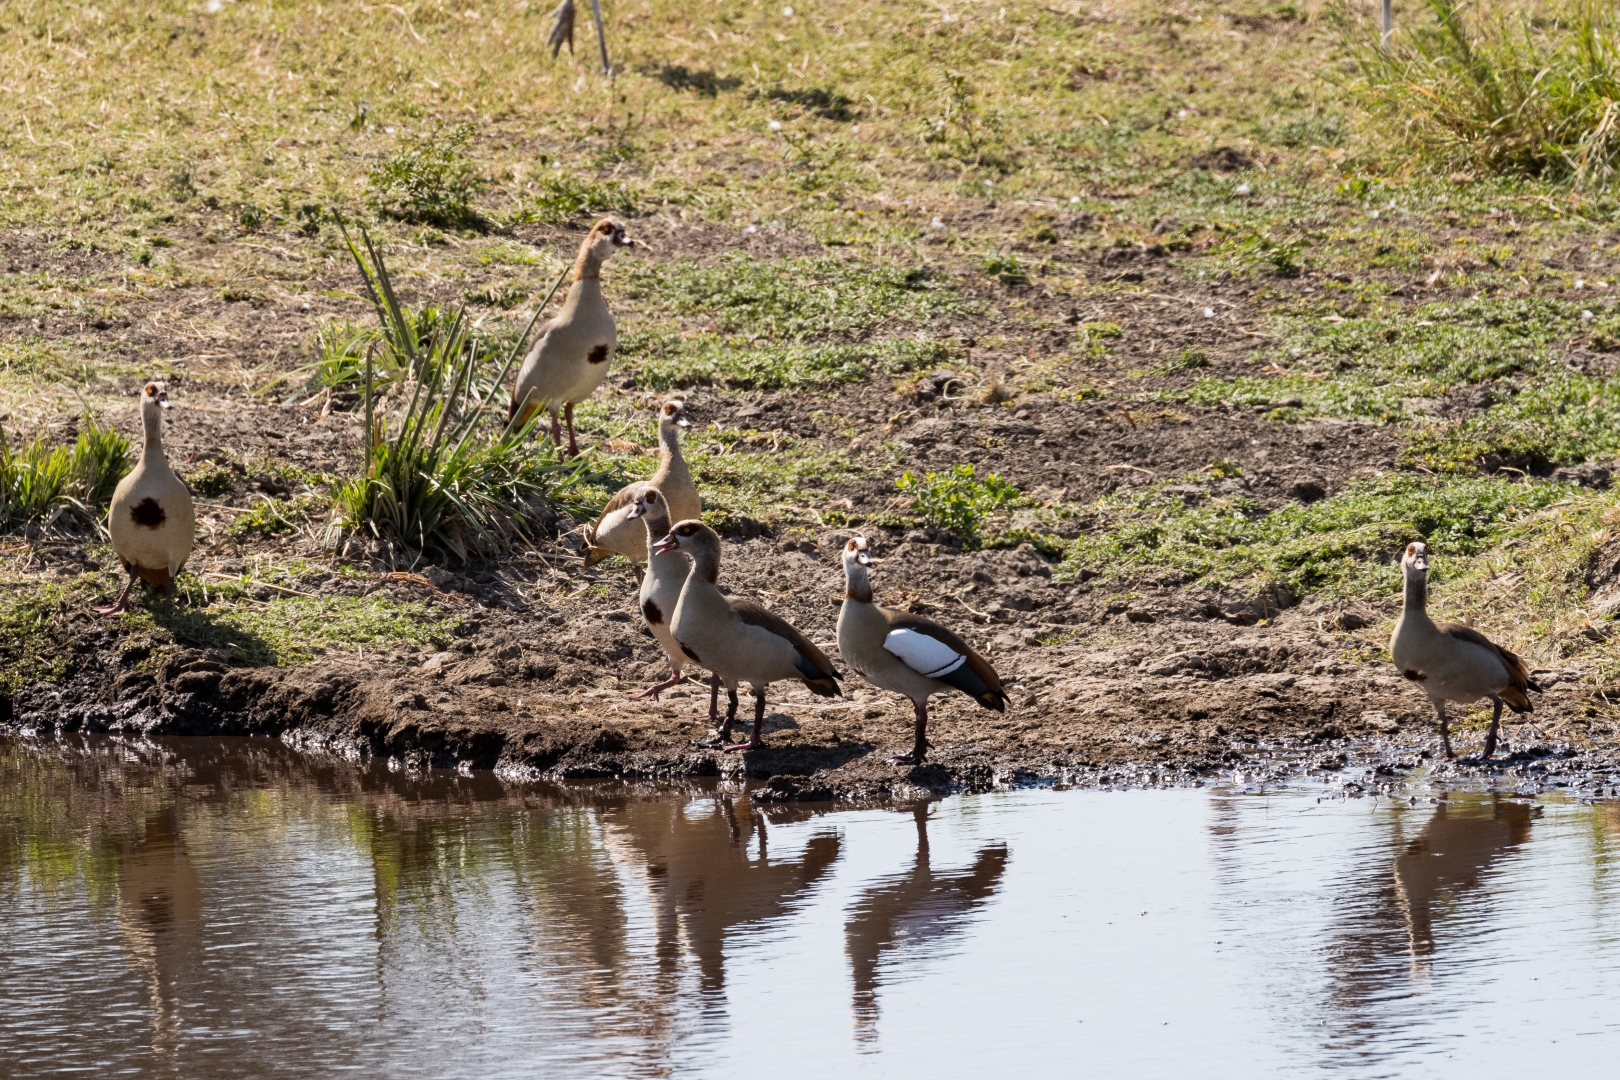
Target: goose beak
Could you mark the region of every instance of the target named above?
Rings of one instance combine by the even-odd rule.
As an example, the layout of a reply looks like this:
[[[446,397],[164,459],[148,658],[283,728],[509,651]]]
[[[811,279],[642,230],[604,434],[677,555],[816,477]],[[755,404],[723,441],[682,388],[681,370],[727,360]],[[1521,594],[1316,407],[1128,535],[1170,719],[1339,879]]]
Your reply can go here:
[[[872,566],[872,559],[866,551],[857,551],[856,558],[857,563],[863,566]]]
[[[676,425],[684,429],[689,429],[692,425],[689,419],[682,413],[675,421]]]
[[[622,231],[618,231],[612,234],[612,240],[615,245],[620,247],[631,248],[638,246],[635,240]]]
[[[674,533],[667,534],[653,545],[650,550],[654,554],[662,554],[678,549],[678,541]]]
[[[626,519],[637,519],[643,516],[646,511],[644,503],[636,502],[631,507],[626,513]]]
[[[1410,565],[1419,572],[1426,572],[1428,568],[1426,555],[1420,555],[1414,557]]]
[[[172,408],[172,405],[166,393],[158,394],[157,401],[159,407],[166,410]]]

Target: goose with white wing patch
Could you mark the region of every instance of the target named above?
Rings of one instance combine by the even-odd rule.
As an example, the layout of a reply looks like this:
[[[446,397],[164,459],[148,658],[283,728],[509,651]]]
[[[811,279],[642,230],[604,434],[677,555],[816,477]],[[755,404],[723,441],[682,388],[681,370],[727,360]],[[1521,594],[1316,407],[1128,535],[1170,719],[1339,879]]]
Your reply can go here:
[[[912,763],[922,765],[926,755],[927,702],[933,694],[953,689],[963,692],[984,707],[1002,713],[1009,699],[996,672],[986,660],[952,631],[922,615],[882,607],[873,603],[869,572],[871,561],[868,540],[856,536],[845,545],[843,560],[847,588],[838,623],[837,640],[840,654],[848,665],[877,686],[909,697],[914,705],[915,729]]]

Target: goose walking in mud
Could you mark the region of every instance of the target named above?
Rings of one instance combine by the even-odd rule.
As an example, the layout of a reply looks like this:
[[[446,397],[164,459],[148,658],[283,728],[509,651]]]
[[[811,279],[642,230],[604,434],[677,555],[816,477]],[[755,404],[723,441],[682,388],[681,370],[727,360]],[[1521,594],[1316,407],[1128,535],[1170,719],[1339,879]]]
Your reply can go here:
[[[1393,632],[1390,648],[1393,661],[1405,677],[1419,684],[1436,707],[1445,758],[1455,759],[1449,736],[1447,700],[1465,704],[1488,697],[1493,705],[1493,717],[1485,739],[1482,758],[1489,761],[1496,748],[1504,703],[1517,714],[1533,711],[1527,691],[1542,692],[1519,657],[1495,644],[1473,628],[1457,623],[1434,624],[1426,612],[1427,551],[1424,543],[1410,543],[1403,556],[1404,598],[1402,612]]]
[[[743,751],[760,748],[767,686],[781,680],[800,680],[817,696],[840,696],[839,674],[824,653],[784,619],[752,601],[727,597],[717,586],[722,541],[712,529],[698,521],[688,520],[679,523],[651,549],[653,555],[679,550],[692,561],[671,621],[672,636],[686,655],[718,676],[728,689],[728,712],[715,737],[723,749]],[[727,743],[738,706],[737,686],[746,680],[754,688],[755,718],[749,742],[733,745]]]
[[[567,457],[579,454],[573,418],[574,405],[588,398],[605,381],[617,340],[614,320],[603,298],[600,279],[602,266],[619,248],[635,246],[622,225],[605,218],[597,223],[582,243],[574,271],[574,281],[557,316],[546,323],[519,370],[513,393],[509,420],[524,424],[540,407],[550,411],[552,438],[560,450],[562,439],[559,410],[566,421],[568,437]]]
[[[691,473],[681,453],[680,429],[690,427],[683,399],[671,398],[663,403],[658,420],[659,464],[651,479],[630,484],[620,489],[606,505],[599,519],[587,532],[583,565],[589,567],[617,553],[637,564],[647,562],[649,544],[667,533],[667,526],[649,539],[647,527],[632,514],[638,495],[657,489],[660,497],[657,501],[669,521],[696,520],[701,518],[701,502]]]
[[[672,670],[669,678],[634,696],[636,700],[657,699],[660,692],[682,682],[684,665],[693,661],[675,639],[671,629],[671,620],[687,577],[688,562],[678,551],[672,549],[652,554],[655,544],[668,533],[670,525],[668,504],[659,487],[648,485],[635,494],[628,515],[633,522],[644,527],[649,555],[648,568],[640,586],[639,607],[646,625],[670,661]],[[711,676],[710,725],[718,725],[717,699],[720,682],[718,676]]]
[[[878,687],[907,696],[914,705],[915,729],[911,763],[922,765],[926,754],[927,703],[931,695],[955,688],[985,707],[1002,713],[1009,699],[994,668],[955,633],[925,616],[875,605],[869,578],[870,554],[866,537],[849,539],[842,556],[847,587],[838,622],[837,639],[840,655],[849,666]]]
[[[114,605],[94,609],[98,614],[113,615],[126,611],[128,598],[136,578],[172,594],[175,579],[191,554],[195,535],[195,513],[191,492],[169,467],[161,440],[164,411],[171,407],[164,382],[151,382],[142,387],[140,409],[144,433],[144,446],[134,469],[119,482],[112,497],[108,525],[112,545],[129,575],[123,591]]]

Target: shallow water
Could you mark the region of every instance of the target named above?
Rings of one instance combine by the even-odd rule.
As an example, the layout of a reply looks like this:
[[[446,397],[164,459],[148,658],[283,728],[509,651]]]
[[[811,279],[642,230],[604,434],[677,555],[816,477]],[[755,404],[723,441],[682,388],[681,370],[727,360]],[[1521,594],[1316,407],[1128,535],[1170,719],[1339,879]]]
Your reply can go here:
[[[1051,1073],[1148,1076],[1454,1076],[1470,1065],[1492,1075],[1604,1064],[1620,1047],[1620,806],[1454,792],[1437,801],[1327,800],[1308,782],[1258,796],[1214,789],[1118,793],[1033,791],[952,799],[909,811],[760,806],[715,789],[513,785],[486,775],[411,774],[308,757],[265,739],[0,740],[0,1075],[519,1077],[862,1073],[949,1076]]]

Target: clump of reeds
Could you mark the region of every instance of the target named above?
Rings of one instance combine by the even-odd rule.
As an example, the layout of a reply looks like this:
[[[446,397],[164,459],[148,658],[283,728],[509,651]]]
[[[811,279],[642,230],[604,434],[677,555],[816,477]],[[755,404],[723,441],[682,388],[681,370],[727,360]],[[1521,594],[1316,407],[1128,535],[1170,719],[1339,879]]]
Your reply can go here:
[[[122,476],[133,466],[134,455],[129,439],[86,415],[83,428],[73,446],[48,446],[41,435],[14,451],[0,428],[0,527],[8,531],[41,522],[51,525],[67,516],[86,526],[94,523]]]
[[[496,402],[504,378],[521,352],[527,332],[516,341],[491,379],[484,346],[470,336],[464,313],[458,311],[425,338],[400,306],[382,257],[362,230],[363,254],[344,230],[344,234],[380,319],[386,348],[401,360],[406,380],[397,386],[398,408],[384,407],[374,393],[373,349],[364,354],[364,457],[360,473],[340,486],[334,496],[334,527],[341,533],[361,532],[406,550],[467,563],[490,558],[514,543],[532,539],[554,501],[577,488],[584,462],[561,465],[553,449],[532,439],[532,423],[516,426],[506,423],[504,401]]]
[[[1587,185],[1608,181],[1620,164],[1620,48],[1613,9],[1585,0],[1569,3],[1537,4],[1509,10],[1458,0],[1426,0],[1426,16],[1398,29],[1387,53],[1372,42],[1358,49],[1361,94],[1408,145],[1437,167],[1568,180]]]

